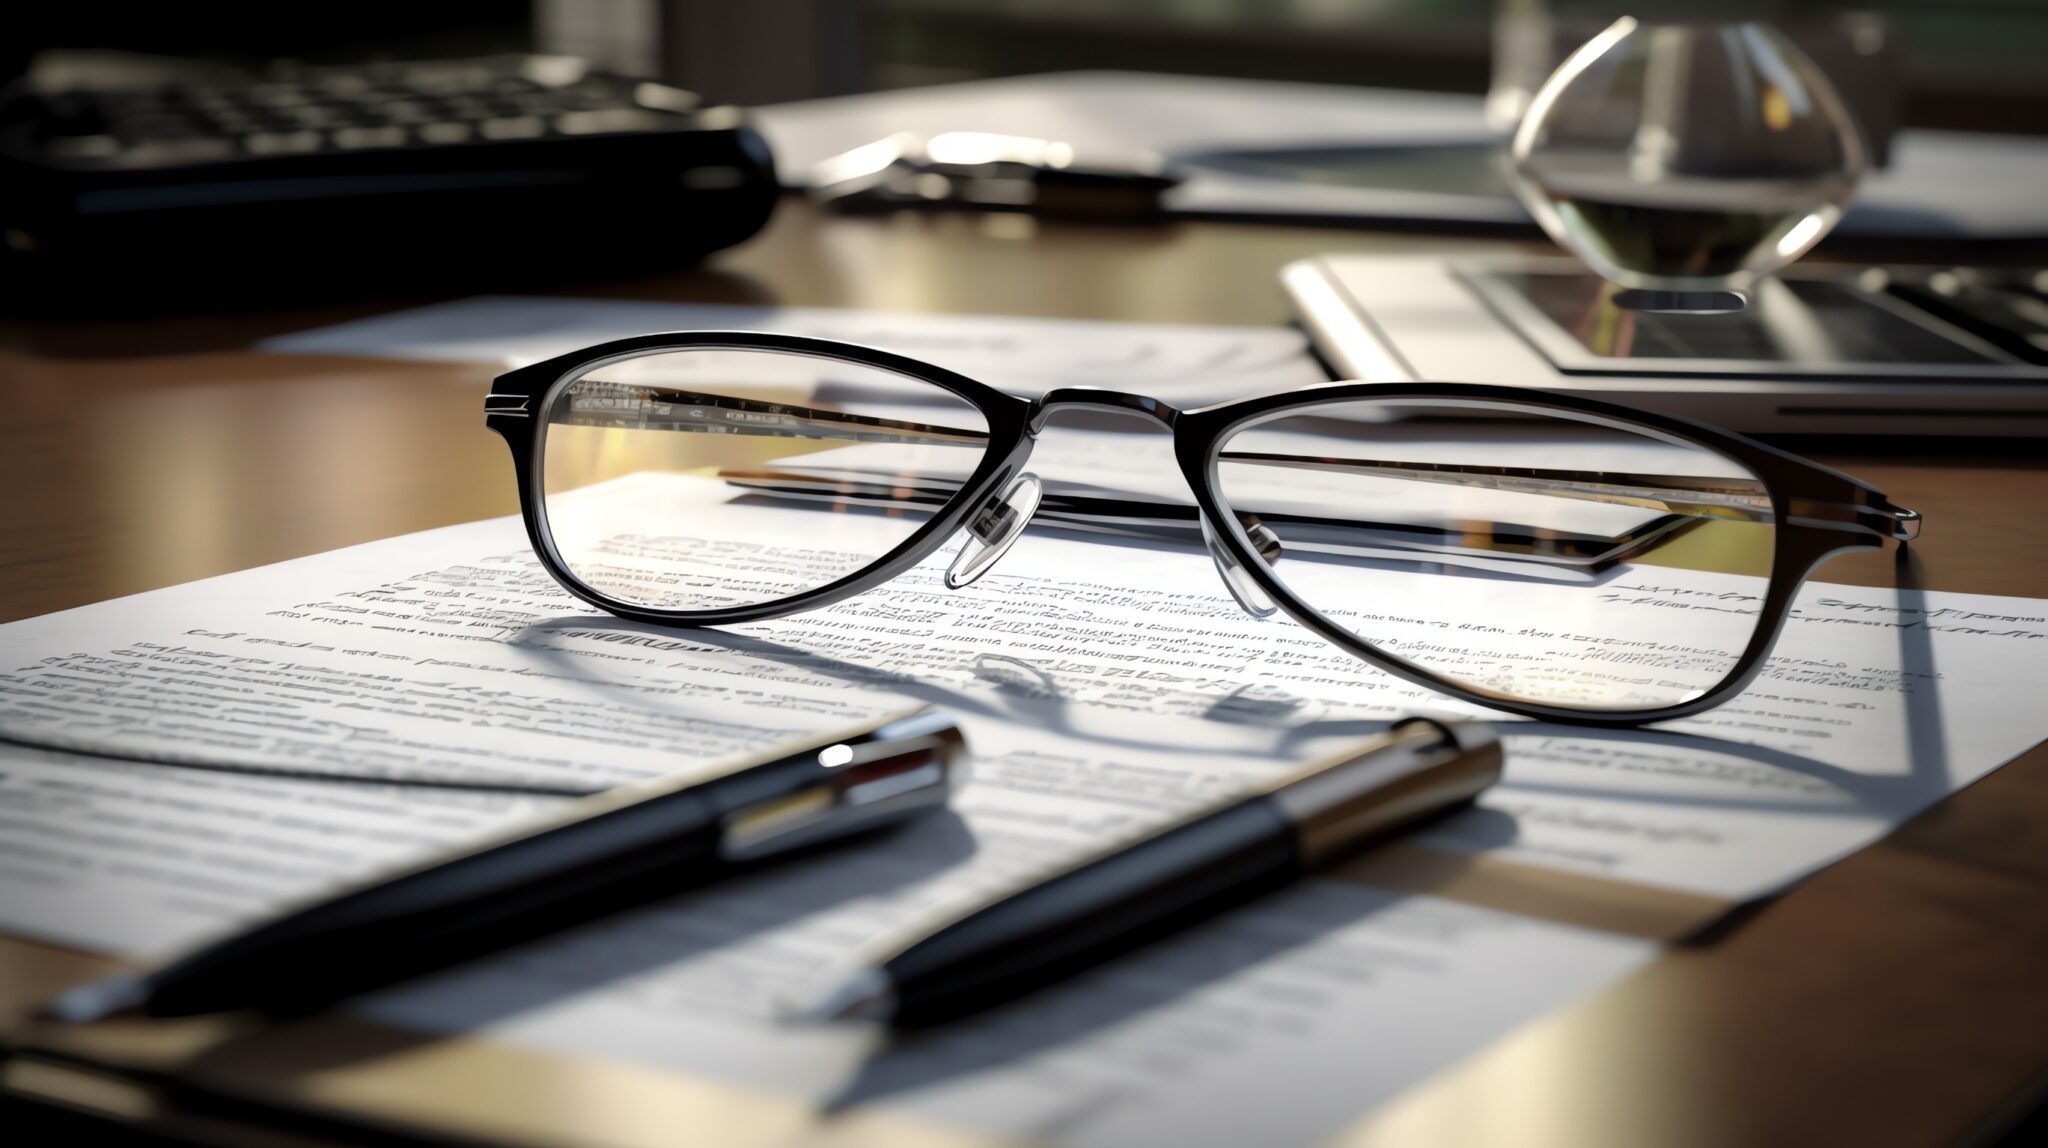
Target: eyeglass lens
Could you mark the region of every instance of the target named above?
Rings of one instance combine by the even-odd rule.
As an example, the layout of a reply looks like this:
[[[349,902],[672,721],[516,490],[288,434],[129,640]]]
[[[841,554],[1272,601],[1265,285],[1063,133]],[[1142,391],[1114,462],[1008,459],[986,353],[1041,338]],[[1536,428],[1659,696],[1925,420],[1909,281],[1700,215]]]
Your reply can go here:
[[[930,383],[875,368],[793,353],[707,348],[665,351],[596,364],[554,389],[546,405],[541,459],[544,525],[563,567],[589,587],[623,603],[650,609],[693,611],[760,605],[807,593],[870,567],[904,543],[945,505],[986,456],[988,422],[973,405]]]
[[[1214,447],[1209,482],[1236,534],[1294,597],[1355,638],[1443,678],[1516,699],[1605,711],[1660,709],[1702,696],[1733,674],[1755,632],[1772,566],[1776,528],[1769,495],[1758,476],[1706,446],[1596,417],[1469,400],[1406,398],[1338,401],[1283,410],[1237,426]],[[561,564],[588,587],[625,604],[657,610],[700,611],[775,603],[819,589],[876,565],[950,503],[991,449],[987,421],[976,407],[935,384],[868,366],[790,352],[693,347],[622,358],[588,367],[550,392],[542,451],[544,525]],[[1263,597],[1231,560],[1234,593]]]
[[[1763,481],[1739,464],[1704,446],[1602,421],[1443,400],[1379,400],[1294,408],[1239,427],[1219,443],[1211,464],[1215,491],[1252,547],[1293,595],[1356,637],[1439,676],[1523,700],[1601,710],[1651,709],[1682,703],[1709,691],[1733,673],[1758,624],[1774,551],[1774,517]]]

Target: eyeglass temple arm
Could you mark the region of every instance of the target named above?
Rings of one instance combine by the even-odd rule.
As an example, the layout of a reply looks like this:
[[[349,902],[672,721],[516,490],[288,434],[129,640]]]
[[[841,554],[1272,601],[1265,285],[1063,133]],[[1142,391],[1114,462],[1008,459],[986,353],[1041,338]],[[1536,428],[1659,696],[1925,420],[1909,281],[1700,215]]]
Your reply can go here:
[[[1858,488],[1854,502],[1842,502],[1808,499],[1795,499],[1790,502],[1788,518],[1795,523],[1837,530],[1851,531],[1892,539],[1904,544],[1917,539],[1923,519],[1918,512],[1892,503],[1882,493],[1866,488]]]
[[[570,393],[567,408],[550,414],[550,421],[557,424],[776,437],[832,438],[858,442],[985,444],[989,435],[984,431],[838,412],[787,404],[667,388],[607,382],[585,378]]]
[[[1220,452],[1219,461],[1350,473],[1631,506],[1691,516],[1769,521],[1773,515],[1770,495],[1762,483],[1749,478],[1668,475],[1360,459],[1340,459],[1268,453]],[[1794,500],[1789,510],[1796,521],[1832,529],[1852,530],[1907,541],[1917,536],[1920,520],[1918,513],[1892,504],[1879,493],[1860,487],[1856,503],[1841,503],[1808,499]]]
[[[1282,550],[1474,566],[1510,573],[1533,573],[1531,566],[1558,572],[1539,576],[1584,578],[1700,522],[1681,516],[1662,516],[1619,536],[1574,535],[1506,523],[1413,524],[1281,514],[1264,515],[1238,511],[1235,516],[1270,560]],[[719,476],[736,487],[775,498],[845,507],[937,510],[953,498],[959,485],[942,478],[907,479],[774,471],[722,470]],[[1136,538],[1185,540],[1200,537],[1200,510],[1193,505],[1075,493],[1046,493],[1033,519],[1044,524]]]
[[[1623,505],[1700,517],[1766,521],[1772,517],[1771,497],[1761,482],[1748,478],[1659,475],[1459,464],[1346,459],[1270,453],[1224,451],[1218,460],[1375,476]],[[667,388],[584,380],[571,396],[568,411],[553,420],[574,424],[785,437],[803,435],[866,442],[979,444],[988,441],[986,432]],[[1856,503],[1795,500],[1791,517],[1807,524],[1909,541],[1918,535],[1920,515],[1892,504],[1877,492],[1858,487]]]

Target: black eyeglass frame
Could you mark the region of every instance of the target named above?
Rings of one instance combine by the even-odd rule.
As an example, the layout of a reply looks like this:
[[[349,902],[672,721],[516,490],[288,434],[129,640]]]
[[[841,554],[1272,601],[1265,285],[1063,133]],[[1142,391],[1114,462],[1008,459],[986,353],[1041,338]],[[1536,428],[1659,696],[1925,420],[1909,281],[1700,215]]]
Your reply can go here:
[[[651,624],[690,628],[764,620],[834,603],[880,585],[915,567],[996,500],[1023,469],[1049,416],[1059,409],[1090,408],[1148,419],[1171,431],[1177,463],[1200,511],[1230,556],[1283,613],[1363,661],[1406,681],[1463,700],[1524,717],[1607,727],[1628,727],[1695,714],[1723,703],[1753,682],[1782,631],[1796,592],[1815,568],[1839,552],[1880,547],[1887,537],[1906,543],[1918,533],[1919,517],[1859,480],[1744,436],[1696,421],[1554,392],[1467,383],[1334,383],[1182,410],[1146,396],[1086,387],[1058,387],[1032,400],[1013,395],[944,368],[879,349],[815,338],[764,332],[698,331],[649,334],[609,341],[515,369],[495,379],[485,402],[486,426],[503,436],[513,456],[524,528],[543,567],[574,596],[608,612]],[[1217,495],[1214,468],[1219,448],[1239,427],[1296,409],[1352,400],[1451,400],[1466,405],[1603,422],[1667,441],[1709,449],[1739,464],[1762,483],[1770,498],[1775,549],[1757,626],[1735,666],[1716,686],[1689,700],[1664,707],[1617,711],[1544,704],[1446,678],[1367,642],[1293,593],[1264,560],[1238,518]],[[655,610],[612,598],[576,578],[555,548],[547,524],[542,467],[549,406],[557,390],[610,362],[687,349],[784,352],[881,370],[941,388],[976,408],[986,421],[988,446],[981,462],[949,501],[893,549],[862,569],[801,594],[749,606],[689,611]]]

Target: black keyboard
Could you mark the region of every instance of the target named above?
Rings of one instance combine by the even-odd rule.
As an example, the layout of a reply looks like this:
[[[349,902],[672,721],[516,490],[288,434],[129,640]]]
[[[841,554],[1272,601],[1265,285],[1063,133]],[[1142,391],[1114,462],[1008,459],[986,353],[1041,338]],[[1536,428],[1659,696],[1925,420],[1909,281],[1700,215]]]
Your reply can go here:
[[[26,150],[53,165],[105,170],[231,162],[287,155],[437,148],[518,140],[670,132],[691,127],[700,102],[690,93],[585,68],[579,61],[557,58],[505,58],[330,68],[278,67],[269,74],[117,91],[66,90],[42,94],[20,111],[30,123]]]
[[[0,105],[0,237],[17,276],[83,280],[142,263],[204,258],[207,272],[298,269],[347,274],[451,259],[494,268],[515,264],[597,269],[625,262],[689,259],[740,241],[759,229],[772,207],[777,188],[767,146],[740,109],[703,105],[693,94],[554,57],[513,56],[341,67],[277,66],[257,74],[217,69],[114,77],[90,84],[24,86]]]

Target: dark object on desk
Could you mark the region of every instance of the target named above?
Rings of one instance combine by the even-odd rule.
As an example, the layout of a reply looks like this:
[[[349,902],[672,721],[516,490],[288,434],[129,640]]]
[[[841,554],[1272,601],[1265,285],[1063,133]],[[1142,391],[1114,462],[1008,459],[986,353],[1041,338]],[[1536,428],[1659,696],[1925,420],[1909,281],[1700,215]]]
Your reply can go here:
[[[1365,746],[1316,763],[1240,800],[1176,823],[1134,842],[1105,851],[1051,878],[946,924],[842,982],[804,1012],[806,1020],[874,1019],[907,1028],[943,1022],[1047,985],[1224,910],[1278,889],[1375,839],[1471,800],[1501,777],[1502,754],[1495,734],[1485,724],[1409,719]]]
[[[197,951],[152,973],[91,983],[64,993],[47,1007],[51,1019],[85,1022],[134,1007],[152,1016],[180,1016],[248,1008],[285,1012],[308,1008],[504,947],[614,908],[667,894],[723,869],[943,807],[965,753],[964,739],[950,716],[926,709],[888,717],[796,748],[781,747],[766,760],[705,781],[654,781],[583,799],[553,818],[479,847],[346,890]]]
[[[1058,141],[980,132],[953,131],[926,138],[902,132],[818,163],[811,193],[822,204],[840,210],[887,210],[905,207],[953,206],[989,210],[1027,211],[1050,216],[1125,221],[1146,219],[1159,215],[1161,196],[1181,180],[1157,155],[1133,152],[1115,156],[1078,154],[1071,145]]]
[[[646,262],[685,262],[744,240],[764,226],[778,193],[769,148],[739,108],[702,106],[693,94],[600,71],[566,57],[511,56],[355,67],[285,68],[264,74],[131,57],[46,57],[0,104],[0,270],[28,296],[59,290],[100,298],[109,290],[287,293],[368,278],[385,290],[466,270],[554,265],[574,273]]]

